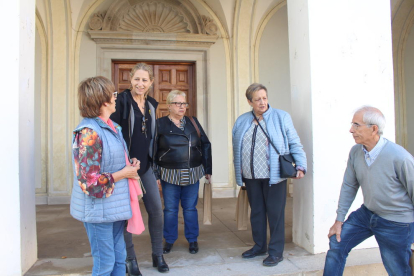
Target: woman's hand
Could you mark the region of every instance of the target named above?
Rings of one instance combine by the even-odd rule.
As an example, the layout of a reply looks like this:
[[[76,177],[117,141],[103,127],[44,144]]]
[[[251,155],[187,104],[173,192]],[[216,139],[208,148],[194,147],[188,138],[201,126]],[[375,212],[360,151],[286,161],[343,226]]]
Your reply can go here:
[[[304,177],[304,172],[300,170],[297,170],[296,178],[295,176],[293,179],[300,179]]]
[[[139,171],[140,167],[140,161],[136,158],[131,158],[131,164],[133,167],[137,167]]]
[[[211,175],[209,174],[205,174],[206,181],[207,180],[208,180],[210,184],[211,182]]]
[[[135,167],[131,165],[127,165],[121,170],[112,174],[113,177],[115,182],[119,181],[125,178],[129,178],[138,180],[139,178],[137,171],[140,168]]]

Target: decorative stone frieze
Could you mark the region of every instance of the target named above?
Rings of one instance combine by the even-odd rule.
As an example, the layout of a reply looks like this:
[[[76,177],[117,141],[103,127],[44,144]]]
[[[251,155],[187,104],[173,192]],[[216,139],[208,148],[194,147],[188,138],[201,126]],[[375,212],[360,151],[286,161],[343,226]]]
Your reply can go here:
[[[217,26],[212,19],[207,16],[203,15],[202,18],[204,25],[206,33],[206,34],[211,35],[217,35],[218,28]]]
[[[206,16],[201,16],[193,4],[188,0],[158,0],[154,1],[146,0],[115,0],[105,13],[99,14],[94,14],[91,18],[89,24],[90,29],[89,33],[95,42],[101,44],[136,44],[166,45],[195,46],[208,47],[215,43],[218,37],[218,27],[212,19]]]
[[[136,5],[130,8],[120,21],[118,30],[122,31],[145,32],[179,33],[191,33],[189,26],[188,19],[178,10],[173,7],[169,6],[164,3],[156,2],[147,2],[140,5]]]
[[[105,15],[104,13],[95,13],[92,17],[89,22],[89,26],[91,30],[101,30],[103,25],[103,22]]]

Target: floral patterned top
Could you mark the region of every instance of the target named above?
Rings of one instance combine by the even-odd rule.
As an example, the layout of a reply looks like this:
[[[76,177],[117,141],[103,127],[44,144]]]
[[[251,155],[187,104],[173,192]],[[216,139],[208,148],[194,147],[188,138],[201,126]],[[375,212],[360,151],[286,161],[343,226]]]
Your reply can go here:
[[[92,197],[99,198],[111,196],[115,187],[114,182],[115,182],[111,173],[100,173],[100,166],[102,155],[102,143],[98,135],[94,130],[88,128],[84,128],[79,132],[74,133],[75,137],[73,145],[73,151],[78,183],[84,193]]]

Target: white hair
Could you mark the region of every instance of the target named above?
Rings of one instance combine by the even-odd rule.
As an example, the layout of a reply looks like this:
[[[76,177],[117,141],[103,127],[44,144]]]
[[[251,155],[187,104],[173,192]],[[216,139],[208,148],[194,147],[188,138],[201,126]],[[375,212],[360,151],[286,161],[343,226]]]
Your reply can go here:
[[[366,105],[359,108],[354,112],[354,115],[358,113],[363,112],[363,122],[368,125],[374,125],[378,126],[378,134],[382,137],[383,133],[385,127],[386,121],[384,116],[382,112],[377,108],[370,106]]]
[[[167,104],[171,104],[176,96],[184,96],[182,97],[186,98],[186,93],[182,91],[178,90],[172,90],[167,96],[166,102]]]

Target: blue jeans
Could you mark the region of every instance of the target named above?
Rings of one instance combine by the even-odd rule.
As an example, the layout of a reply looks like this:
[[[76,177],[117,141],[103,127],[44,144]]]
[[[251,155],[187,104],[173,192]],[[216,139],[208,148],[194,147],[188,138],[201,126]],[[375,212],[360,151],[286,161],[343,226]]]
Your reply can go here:
[[[118,221],[110,223],[84,223],[90,244],[93,260],[92,276],[99,275],[125,276],[125,271],[126,249],[123,234],[125,221]]]
[[[198,215],[196,207],[198,201],[199,181],[194,184],[186,186],[181,186],[169,183],[161,180],[162,189],[164,201],[164,230],[163,230],[165,241],[172,244],[178,239],[178,217],[179,205],[180,199],[183,211],[185,230],[185,236],[188,242],[196,242],[199,234]]]
[[[409,265],[409,259],[411,255],[410,248],[414,238],[414,223],[403,223],[395,222],[384,219],[373,213],[363,205],[357,210],[352,212],[342,227],[341,238],[341,242],[337,243],[336,235],[330,236],[330,248],[327,253],[324,271],[324,275],[329,276],[342,275],[344,269],[347,256],[351,249],[366,239],[374,235],[378,243],[383,263],[389,275],[394,276],[411,276],[411,269]]]

